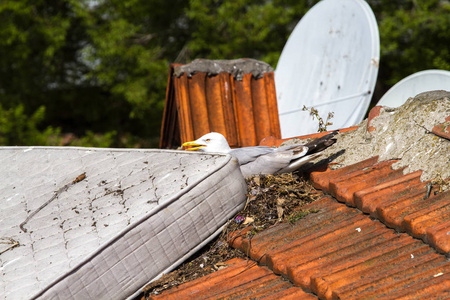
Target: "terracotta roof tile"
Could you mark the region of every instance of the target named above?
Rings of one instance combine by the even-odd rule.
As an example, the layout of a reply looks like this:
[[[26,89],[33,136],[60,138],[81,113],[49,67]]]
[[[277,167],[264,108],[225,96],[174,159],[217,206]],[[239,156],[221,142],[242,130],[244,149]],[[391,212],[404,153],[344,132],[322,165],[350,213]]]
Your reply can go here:
[[[435,126],[432,130],[433,133],[439,136],[447,139],[450,140],[450,116],[448,116],[445,120],[445,122],[441,124]]]
[[[447,220],[433,227],[427,228],[426,238],[427,242],[435,248],[438,252],[449,255],[450,251],[450,233],[449,235],[450,229],[450,219]]]
[[[360,210],[373,216],[373,217],[377,217],[377,207],[382,207],[393,201],[392,196],[400,197],[404,192],[409,191],[411,187],[421,182],[420,177],[423,171],[418,171],[399,177],[393,180],[355,192],[354,199],[355,204]]]
[[[372,132],[373,131],[377,129],[371,125],[372,121],[374,118],[379,116],[382,108],[382,106],[374,106],[369,112],[367,126],[367,130],[368,132]]]
[[[282,223],[260,232],[249,239],[245,233],[253,227],[234,233],[229,244],[247,254],[256,264],[249,267],[249,262],[233,260],[233,266],[179,287],[161,295],[165,299],[164,295],[183,295],[185,289],[201,294],[208,298],[225,298],[230,299],[251,298],[278,299],[311,299],[317,296],[322,299],[360,299],[364,298],[415,299],[450,298],[450,262],[447,258],[450,254],[450,191],[441,191],[437,183],[432,181],[421,182],[422,170],[404,174],[406,168],[393,169],[396,160],[379,161],[379,157],[374,157],[334,170],[329,166],[317,168],[309,173],[313,185],[324,192],[324,197],[302,208],[312,212],[295,223]],[[279,146],[284,140],[272,137],[264,139],[261,144]],[[433,134],[444,133],[448,124],[444,122],[442,128],[433,128]],[[378,113],[374,109],[366,128],[370,130],[370,122]],[[222,280],[227,283],[220,287],[214,287]],[[285,281],[275,274],[289,280]]]
[[[336,294],[359,288],[358,296],[363,297],[365,292],[375,290],[372,285],[377,285],[377,289],[374,293],[383,293],[383,289],[395,294],[407,286],[409,292],[414,293],[421,291],[408,285],[410,282],[421,283],[430,279],[429,274],[437,275],[441,272],[445,273],[450,264],[430,246],[406,233],[398,233],[376,220],[372,220],[357,209],[340,204],[330,197],[326,197],[308,205],[311,208],[319,209],[319,212],[310,214],[293,225],[281,224],[261,233],[250,240],[243,239],[240,243],[231,244],[248,253],[251,258],[271,268],[274,273],[285,276],[296,285],[314,293],[324,299],[331,299]],[[450,288],[450,282],[446,282],[448,288]]]
[[[309,293],[307,293],[300,288],[296,287],[291,287],[288,289],[286,289],[275,294],[267,297],[262,298],[265,300],[281,300],[279,299],[288,300],[298,300],[296,299],[303,300],[318,299],[316,296]]]
[[[254,146],[258,144],[260,140],[267,136],[281,137],[276,99],[274,79],[274,72],[263,73],[260,78],[254,77],[252,73],[244,73],[241,80],[236,79],[233,74],[225,72],[210,75],[205,72],[195,72],[191,74],[184,73],[179,76],[174,75],[174,69],[182,65],[172,64],[170,69],[166,95],[166,100],[161,133],[160,148],[174,148],[180,146],[184,142],[194,140],[209,132],[220,132],[225,136],[232,147]]]
[[[410,254],[420,255],[423,248],[419,248],[419,244],[405,240],[400,243],[386,243],[375,246],[375,249],[367,249],[357,254],[362,256],[360,260],[356,260],[355,264],[348,266],[348,263],[341,263],[335,266],[333,265],[327,272],[319,273],[312,277],[311,288],[320,298],[325,298],[330,299],[334,290],[340,287],[346,286],[356,281],[360,284],[364,281],[359,279],[368,279],[372,277],[372,281],[377,278],[381,278],[389,274],[407,260],[411,260]]]
[[[236,258],[225,262],[229,267],[174,288],[158,296],[153,296],[148,299],[219,299],[246,299],[250,298],[279,299],[317,299],[317,297],[304,291],[300,288],[294,287],[291,283],[272,273],[268,268],[259,266],[253,261]]]
[[[310,175],[311,180],[315,188],[320,189],[325,192],[329,192],[330,179],[334,178],[338,178],[347,174],[350,174],[356,171],[361,170],[373,165],[378,161],[378,157],[373,157],[366,160],[335,170],[329,169],[323,172],[312,172]]]
[[[432,254],[421,259],[417,264],[413,258],[411,261],[415,262],[413,267],[407,267],[400,270],[392,272],[386,276],[366,283],[360,284],[356,282],[344,287],[338,287],[332,294],[334,299],[355,299],[368,298],[371,296],[374,298],[380,297],[388,295],[396,290],[401,293],[408,295],[409,299],[412,299],[411,294],[418,294],[421,290],[421,285],[429,286],[433,286],[431,280],[439,277],[433,277],[443,272],[448,272],[449,264],[443,256],[436,257]],[[409,289],[408,284],[412,284],[417,283],[415,291]],[[390,299],[397,299],[395,296]],[[448,288],[448,281],[447,283],[447,290]]]
[[[400,231],[402,230],[402,223],[404,216],[408,214],[410,210],[413,210],[416,205],[422,203],[426,196],[428,191],[428,182],[423,182],[415,185],[405,191],[398,193],[393,193],[390,198],[393,200],[388,205],[384,206],[380,206],[376,208],[377,212],[377,216],[383,223],[389,227],[394,228]]]
[[[302,260],[297,260],[297,254],[301,256],[306,256],[310,259],[328,252],[337,247],[344,247],[355,240],[355,236],[356,228],[368,229],[374,223],[369,219],[361,215],[356,215],[343,221],[338,229],[333,226],[329,226],[325,229],[298,239],[282,246],[267,252],[266,257],[266,264],[273,269],[274,273],[279,274],[286,272],[286,268],[291,264],[291,260],[295,260],[295,263],[299,263]],[[308,248],[310,244],[312,248]],[[307,252],[311,249],[311,253]]]
[[[330,178],[328,185],[323,183],[324,189],[329,191],[337,199],[351,206],[356,206],[364,212],[383,221],[387,226],[392,227],[400,231],[407,231],[410,235],[428,242],[428,236],[427,232],[431,232],[430,237],[433,241],[434,246],[439,245],[438,252],[449,253],[443,249],[450,249],[450,236],[443,234],[448,227],[440,227],[440,232],[431,230],[437,226],[445,226],[450,218],[450,191],[445,192],[435,195],[432,189],[431,182],[419,182],[420,171],[403,175],[400,169],[394,170],[390,167],[393,161],[387,161],[368,166],[368,160],[359,164],[365,167],[360,171],[354,171],[354,165],[333,171],[329,170],[321,174],[311,174],[312,181],[321,180],[326,173]],[[439,237],[439,242],[435,239]]]
[[[360,170],[346,173],[339,176],[332,176],[328,187],[331,194],[335,196],[337,200],[345,203],[350,206],[356,206],[355,202],[354,193],[364,189],[376,186],[380,184],[397,178],[402,175],[402,169],[393,170],[391,167],[393,163],[397,162],[399,160],[389,160],[365,168]]]
[[[291,226],[291,224],[285,223],[262,232],[250,240],[246,239],[242,239],[239,244],[235,240],[233,244],[235,247],[239,247],[243,252],[248,254],[251,258],[259,262],[263,263],[267,260],[270,249],[280,250],[284,244],[288,244],[288,246],[294,241],[298,240],[298,236],[305,236],[309,238],[313,237],[317,230],[333,230],[335,222],[339,222],[349,218],[355,218],[359,213],[355,211],[341,211],[346,209],[336,203],[330,204],[330,200],[335,201],[329,198],[325,198],[317,201],[324,204],[318,213],[310,214],[315,216],[308,227]],[[331,218],[336,215],[336,211],[338,215],[335,220]],[[305,209],[312,208],[309,204]]]
[[[386,297],[392,299],[428,298],[435,295],[444,296],[450,289],[450,263],[442,253],[449,255],[450,244],[449,240],[450,220],[449,216],[450,192],[434,194],[435,190],[428,182],[419,182],[420,171],[405,175],[391,168],[393,161],[377,163],[377,158],[373,158],[336,170],[311,173],[311,179],[315,185],[331,192],[331,196],[326,196],[303,207],[313,212],[293,224],[282,223],[261,232],[249,239],[245,234],[251,227],[237,233],[230,240],[230,245],[246,253],[253,262],[232,259],[230,267],[163,293],[158,299],[193,297],[233,299],[250,298],[260,299],[270,295],[268,299],[311,299],[317,296],[322,299],[353,299]],[[379,219],[374,219],[362,212],[361,208]],[[335,198],[338,194],[345,203],[339,203]],[[279,274],[291,282],[287,282],[274,274]]]
[[[399,290],[393,289],[389,290],[388,293],[383,293],[382,295],[390,296],[388,297],[391,299],[450,299],[450,290],[448,284],[450,277],[448,273],[440,277],[434,278],[434,276],[427,281],[423,281],[417,284],[413,281],[405,282],[407,284],[404,288]],[[411,291],[411,285],[414,285],[413,294]],[[378,297],[381,293],[378,293],[374,296]],[[448,272],[448,269],[445,271]]]
[[[450,201],[445,201],[446,199],[450,199],[450,191],[448,192],[442,193],[437,196],[422,200],[423,202],[428,204],[421,205],[418,207],[424,207],[405,216],[402,223],[403,228],[409,233],[414,236],[418,238],[425,239],[426,231],[427,229],[443,223],[444,222],[450,220]],[[431,200],[433,201],[426,201]]]
[[[365,263],[356,265],[347,269],[342,270],[326,276],[318,280],[318,285],[321,281],[325,281],[327,284],[322,283],[322,285],[326,285],[329,291],[343,292],[341,291],[344,290],[354,289],[360,286],[373,283],[375,281],[385,278],[391,274],[405,270],[415,266],[421,262],[427,261],[431,260],[433,250],[425,245],[418,243],[412,243],[406,249],[398,248],[386,254],[367,260]],[[413,254],[414,259],[410,258]]]

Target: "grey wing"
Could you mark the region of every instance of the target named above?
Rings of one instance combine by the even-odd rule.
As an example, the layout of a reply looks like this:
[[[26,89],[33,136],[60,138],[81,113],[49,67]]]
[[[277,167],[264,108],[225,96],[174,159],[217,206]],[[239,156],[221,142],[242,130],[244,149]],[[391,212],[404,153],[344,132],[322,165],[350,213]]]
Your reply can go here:
[[[295,170],[305,163],[311,159],[304,157],[308,150],[308,148],[303,146],[295,145],[297,146],[289,146],[288,148],[280,149],[280,148],[272,152],[258,157],[253,161],[246,164],[241,165],[241,170],[245,178],[253,175],[262,174],[274,174],[287,172],[291,172]]]
[[[291,145],[278,148],[260,147],[251,147],[236,149],[231,151],[236,151],[241,166],[241,170],[244,176],[247,177],[259,174],[275,174],[295,171],[303,165],[321,155],[321,151],[335,143],[336,139],[332,138],[339,132],[337,130],[322,137],[312,141],[304,145]]]
[[[253,175],[264,174],[274,174],[287,167],[290,163],[292,159],[292,153],[286,152],[279,153],[274,152],[258,157],[253,161],[246,164],[241,165],[241,170],[244,176],[245,177],[249,177]]]
[[[240,165],[244,165],[254,161],[259,157],[268,154],[275,152],[275,148],[272,148],[264,146],[256,146],[254,147],[248,147],[233,149],[229,152],[230,154],[238,159]]]

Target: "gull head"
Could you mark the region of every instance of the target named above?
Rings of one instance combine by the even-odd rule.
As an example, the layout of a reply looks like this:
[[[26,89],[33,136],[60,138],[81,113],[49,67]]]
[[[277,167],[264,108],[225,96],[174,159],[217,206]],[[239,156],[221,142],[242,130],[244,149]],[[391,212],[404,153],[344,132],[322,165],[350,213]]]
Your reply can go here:
[[[228,153],[231,149],[226,139],[221,133],[212,132],[205,135],[194,141],[183,143],[182,147],[186,149],[184,150],[191,151],[213,152],[220,153]]]

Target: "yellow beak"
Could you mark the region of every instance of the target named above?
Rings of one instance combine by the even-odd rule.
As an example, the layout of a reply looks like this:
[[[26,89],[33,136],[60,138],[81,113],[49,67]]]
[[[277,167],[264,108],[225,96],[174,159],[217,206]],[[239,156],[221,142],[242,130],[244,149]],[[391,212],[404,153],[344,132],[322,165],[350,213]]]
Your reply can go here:
[[[194,141],[190,141],[192,142],[186,142],[182,144],[183,149],[189,151],[195,151],[201,148],[202,147],[206,147],[206,145],[202,145],[198,144]]]

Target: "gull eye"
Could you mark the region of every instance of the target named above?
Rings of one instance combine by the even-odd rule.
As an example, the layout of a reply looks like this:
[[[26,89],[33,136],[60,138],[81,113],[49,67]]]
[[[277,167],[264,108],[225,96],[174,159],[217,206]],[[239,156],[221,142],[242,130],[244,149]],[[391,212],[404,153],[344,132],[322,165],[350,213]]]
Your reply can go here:
[[[210,139],[207,139],[204,141],[209,142],[210,142]]]

